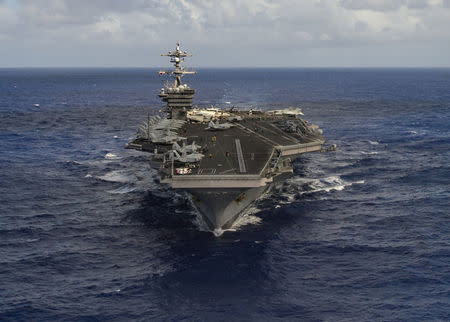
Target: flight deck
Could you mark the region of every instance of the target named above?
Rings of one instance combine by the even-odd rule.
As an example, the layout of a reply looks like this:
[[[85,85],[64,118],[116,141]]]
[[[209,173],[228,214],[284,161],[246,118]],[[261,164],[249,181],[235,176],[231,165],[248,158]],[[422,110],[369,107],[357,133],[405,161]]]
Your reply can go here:
[[[309,143],[316,141],[314,137],[299,136],[294,134],[288,134],[273,125],[273,121],[255,120],[250,119],[234,123],[234,126],[225,130],[205,130],[206,125],[201,123],[195,124],[187,124],[181,128],[179,134],[187,139],[188,144],[194,142],[202,147],[201,152],[204,156],[196,165],[189,174],[208,175],[225,175],[238,174],[259,175],[266,166],[272,157],[276,156],[275,151],[275,147]]]

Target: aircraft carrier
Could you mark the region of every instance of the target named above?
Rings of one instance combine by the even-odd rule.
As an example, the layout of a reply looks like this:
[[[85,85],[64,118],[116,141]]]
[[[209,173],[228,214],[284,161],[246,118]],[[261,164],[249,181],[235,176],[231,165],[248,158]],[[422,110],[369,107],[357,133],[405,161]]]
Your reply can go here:
[[[178,42],[176,49],[161,56],[168,56],[175,67],[172,71],[160,71],[159,75],[169,75],[173,80],[160,90],[158,95],[167,105],[163,115],[148,116],[139,129],[136,137],[126,147],[150,153],[152,166],[160,171],[162,183],[189,193],[194,204],[212,231],[218,231],[231,227],[237,217],[277,180],[283,180],[293,173],[292,160],[304,153],[323,151],[325,140],[321,130],[300,117],[302,113],[300,108],[279,109],[262,111],[250,109],[244,110],[234,108],[222,109],[213,107],[207,108],[194,108],[193,101],[195,90],[182,83],[182,76],[197,73],[186,70],[182,65],[185,57],[191,56],[186,51],[182,51]]]

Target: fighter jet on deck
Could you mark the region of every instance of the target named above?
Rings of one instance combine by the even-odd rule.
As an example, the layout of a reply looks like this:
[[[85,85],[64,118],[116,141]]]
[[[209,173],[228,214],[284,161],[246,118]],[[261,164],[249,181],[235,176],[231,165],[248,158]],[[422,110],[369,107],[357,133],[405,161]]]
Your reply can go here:
[[[151,140],[153,143],[166,144],[172,144],[182,140],[186,140],[187,138],[176,135],[175,133],[168,130],[164,133],[165,132],[155,131],[149,132]]]
[[[183,142],[183,146],[181,148],[180,146],[177,142],[173,143],[172,148],[177,151],[181,153],[193,153],[199,151],[197,150],[201,148],[201,146],[195,144],[195,142],[194,140],[191,144],[187,145]]]
[[[230,128],[234,126],[233,124],[229,123],[221,123],[221,125],[218,121],[215,123],[212,121],[210,121],[207,128],[204,129],[209,130],[225,130]]]
[[[199,153],[194,153],[188,154],[185,152],[182,153],[180,157],[180,155],[176,150],[172,150],[174,160],[176,161],[183,162],[181,163],[199,162],[204,156],[203,154]]]

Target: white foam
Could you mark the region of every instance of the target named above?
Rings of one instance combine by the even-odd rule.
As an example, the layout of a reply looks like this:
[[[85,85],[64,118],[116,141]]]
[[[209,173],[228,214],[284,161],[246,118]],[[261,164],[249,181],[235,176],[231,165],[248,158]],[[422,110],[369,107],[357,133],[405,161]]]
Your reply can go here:
[[[217,237],[219,237],[224,233],[228,231],[233,232],[237,231],[243,227],[249,225],[257,225],[261,224],[262,220],[261,218],[254,215],[252,215],[260,211],[261,210],[256,207],[251,206],[247,209],[241,214],[238,217],[235,221],[230,228],[226,229],[217,228],[213,231],[211,232]]]
[[[329,176],[329,177],[313,179],[314,178],[303,178],[299,177],[290,179],[286,181],[289,185],[287,191],[280,194],[288,201],[284,200],[280,201],[279,204],[288,204],[295,200],[296,195],[301,195],[322,192],[330,193],[336,191],[341,191],[350,186],[354,184],[363,184],[366,182],[363,180],[352,182],[348,182],[344,180],[338,176]]]
[[[104,156],[105,159],[110,160],[119,159],[119,157],[115,154],[110,152],[108,153]]]
[[[224,230],[220,228],[217,228],[213,230],[212,233],[213,233],[215,237],[219,237],[226,231],[231,231],[228,229]]]
[[[341,180],[340,176],[329,176],[331,177],[326,177],[320,180],[324,180],[322,181],[329,183],[342,182],[342,178]]]
[[[124,183],[133,182],[137,181],[137,180],[136,176],[124,170],[116,170],[109,172],[102,176],[98,176],[97,178],[104,181],[113,182],[117,182]]]
[[[311,182],[310,187],[313,189],[309,190],[300,192],[300,195],[307,193],[322,192],[338,191],[342,191],[345,187],[346,185],[343,181],[339,176],[330,176],[332,177],[328,177],[321,179],[316,179]]]
[[[244,213],[238,217],[236,221],[234,223],[231,228],[232,228],[236,230],[242,227],[249,225],[257,225],[261,224],[262,220],[261,218],[254,215],[252,214],[259,211],[259,209],[255,208],[258,210],[250,210],[256,212],[248,213]]]
[[[124,186],[117,189],[107,191],[109,192],[107,193],[116,194],[126,194],[134,191],[137,189],[134,187],[128,186]]]
[[[374,155],[379,153],[380,152],[374,151],[367,152],[365,151],[361,151],[360,150],[361,154],[370,155]]]
[[[374,141],[369,141],[371,140],[367,141],[372,145],[378,145],[379,143],[380,142]]]
[[[244,216],[250,216],[255,214],[261,211],[261,209],[260,209],[256,206],[252,204],[252,205],[244,210],[243,215]]]
[[[335,162],[332,164],[336,167],[346,167],[352,165],[352,163],[348,162]]]
[[[85,178],[91,178],[92,176],[92,175],[88,173],[88,174],[85,175]]]

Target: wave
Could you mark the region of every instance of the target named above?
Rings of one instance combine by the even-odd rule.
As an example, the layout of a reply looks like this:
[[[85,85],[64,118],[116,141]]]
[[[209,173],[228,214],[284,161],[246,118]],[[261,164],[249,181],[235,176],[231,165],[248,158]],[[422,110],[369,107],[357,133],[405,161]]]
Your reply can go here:
[[[110,152],[108,153],[104,156],[105,159],[110,160],[116,160],[121,158],[119,157],[115,154]]]
[[[244,227],[250,225],[257,225],[261,224],[262,220],[261,218],[254,215],[254,214],[259,212],[260,210],[259,208],[252,206],[251,207],[246,209],[243,213],[239,215],[235,222],[234,222],[230,228],[226,229],[217,228],[212,231],[212,232],[216,237],[220,237],[222,235],[226,232],[233,232],[238,231]]]
[[[295,201],[299,195],[321,193],[330,193],[336,191],[341,191],[350,186],[357,184],[364,184],[366,180],[347,182],[337,175],[321,178],[306,178],[296,177],[289,179],[279,186],[274,188],[273,191],[267,191],[257,199],[261,201],[270,200],[270,207],[277,208],[281,208],[280,204],[289,204]],[[220,229],[211,230],[204,221],[200,213],[197,210],[193,223],[199,230],[213,233],[218,238],[226,232],[234,232],[239,230],[248,225],[256,225],[261,224],[262,219],[254,214],[263,210],[253,204],[242,213],[236,220],[230,228],[226,229]],[[282,198],[272,198],[277,194]],[[192,203],[194,209],[196,209],[195,205]],[[273,200],[277,200],[275,205]],[[264,202],[261,206],[264,208]]]
[[[314,179],[310,182],[310,186],[311,190],[301,191],[300,194],[312,193],[319,192],[343,191],[345,188],[354,184],[363,184],[366,182],[363,180],[353,182],[347,182],[338,176],[331,176],[321,179]]]
[[[284,204],[290,203],[294,201],[296,197],[300,195],[320,193],[328,193],[336,191],[342,191],[347,187],[351,186],[355,184],[363,184],[366,182],[362,180],[350,182],[344,180],[339,175],[335,176],[331,176],[322,178],[306,178],[296,177],[289,179],[280,187],[275,188],[277,189],[283,199],[278,202]]]
[[[95,177],[101,180],[111,182],[128,183],[135,182],[137,181],[137,177],[133,174],[130,173],[130,171],[124,170],[114,170],[110,172],[109,172],[104,175]]]
[[[315,193],[322,192],[341,191],[345,189],[346,185],[347,186],[351,184],[345,184],[341,179],[337,177],[334,177],[328,181],[326,179],[320,180],[316,180],[312,181],[309,185],[309,189],[298,192],[299,195]]]
[[[136,190],[136,187],[134,187],[126,185],[126,186],[121,187],[116,189],[107,191],[108,193],[115,194],[126,194],[132,192]]]
[[[249,225],[257,225],[261,223],[263,221],[260,217],[253,215],[261,211],[262,210],[258,208],[253,206],[253,207],[248,208],[244,213],[240,215],[234,223],[231,228],[235,230],[237,230],[242,227]]]

